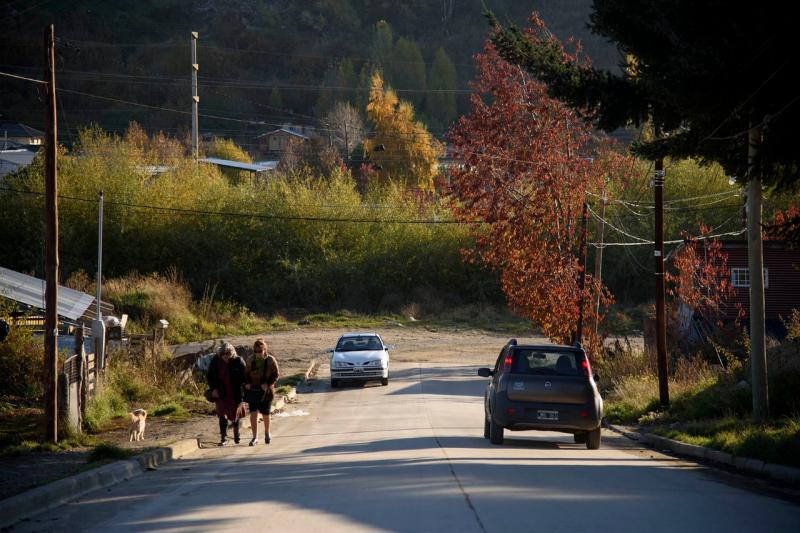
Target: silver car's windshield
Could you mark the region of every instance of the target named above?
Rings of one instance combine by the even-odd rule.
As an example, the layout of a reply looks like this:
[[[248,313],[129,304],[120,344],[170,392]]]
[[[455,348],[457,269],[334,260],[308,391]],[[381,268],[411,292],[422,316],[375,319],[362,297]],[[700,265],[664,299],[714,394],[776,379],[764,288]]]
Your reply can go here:
[[[375,336],[358,336],[356,337],[352,337],[340,338],[335,349],[338,352],[358,351],[373,350],[383,350],[383,345],[380,339]]]

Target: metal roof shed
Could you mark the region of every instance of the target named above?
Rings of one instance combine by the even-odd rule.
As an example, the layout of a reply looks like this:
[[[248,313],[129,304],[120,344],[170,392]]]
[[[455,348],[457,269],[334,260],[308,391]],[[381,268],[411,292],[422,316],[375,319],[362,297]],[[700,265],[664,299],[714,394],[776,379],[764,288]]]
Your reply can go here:
[[[7,298],[23,303],[32,307],[44,309],[45,305],[45,280],[41,279],[0,267],[0,295]],[[60,316],[76,321],[83,316],[95,300],[95,298],[85,293],[64,287],[59,285],[58,289],[57,312]]]

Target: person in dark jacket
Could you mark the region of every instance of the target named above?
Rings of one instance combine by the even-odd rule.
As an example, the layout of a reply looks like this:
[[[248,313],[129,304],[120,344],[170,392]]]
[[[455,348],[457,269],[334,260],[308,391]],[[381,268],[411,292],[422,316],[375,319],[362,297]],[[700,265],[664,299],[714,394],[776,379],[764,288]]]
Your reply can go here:
[[[219,419],[219,426],[221,438],[220,446],[228,445],[227,431],[229,421],[233,429],[234,443],[238,444],[240,440],[239,429],[239,421],[245,413],[245,405],[242,400],[242,385],[245,379],[245,370],[246,366],[243,359],[238,356],[233,345],[225,343],[218,354],[213,358],[209,366],[207,377],[209,387],[212,391],[211,396],[215,400],[216,412]]]

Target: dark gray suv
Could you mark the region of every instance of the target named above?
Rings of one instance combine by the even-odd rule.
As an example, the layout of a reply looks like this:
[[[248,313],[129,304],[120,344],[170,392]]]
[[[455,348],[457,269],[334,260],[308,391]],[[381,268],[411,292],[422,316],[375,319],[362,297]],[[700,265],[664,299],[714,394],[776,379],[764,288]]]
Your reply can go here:
[[[477,371],[480,376],[490,378],[485,394],[485,419],[484,436],[494,444],[503,444],[504,431],[535,430],[564,432],[573,434],[576,443],[585,443],[588,449],[598,449],[600,445],[603,402],[596,385],[597,376],[593,374],[585,351],[579,347],[551,345],[520,345],[513,339],[503,347],[493,369],[481,368]]]

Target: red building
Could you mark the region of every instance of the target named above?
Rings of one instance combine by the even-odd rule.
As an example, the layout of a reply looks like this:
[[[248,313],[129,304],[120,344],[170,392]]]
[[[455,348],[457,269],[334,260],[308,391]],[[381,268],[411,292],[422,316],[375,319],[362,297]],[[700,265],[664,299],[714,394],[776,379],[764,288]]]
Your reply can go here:
[[[763,255],[765,290],[765,316],[768,330],[775,332],[784,331],[780,318],[788,318],[793,309],[800,309],[800,249],[790,249],[781,241],[763,241]],[[727,254],[732,286],[736,289],[736,296],[728,307],[726,318],[733,320],[736,316],[738,303],[749,314],[749,274],[747,241],[724,241],[721,251]]]

